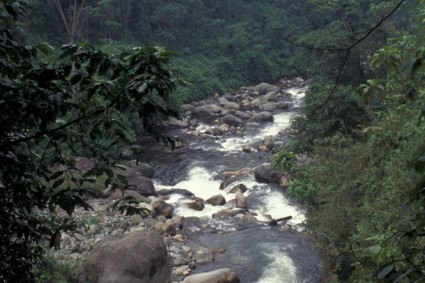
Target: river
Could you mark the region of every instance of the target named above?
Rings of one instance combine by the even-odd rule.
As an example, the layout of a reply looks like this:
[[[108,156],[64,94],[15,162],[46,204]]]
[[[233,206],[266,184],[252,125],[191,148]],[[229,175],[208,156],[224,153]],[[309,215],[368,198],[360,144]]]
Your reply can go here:
[[[167,201],[175,206],[174,213],[199,223],[192,228],[185,229],[188,238],[187,243],[194,251],[201,248],[216,249],[226,252],[214,254],[214,260],[199,262],[192,273],[199,273],[226,267],[234,271],[243,283],[271,283],[282,282],[295,283],[320,281],[322,270],[322,262],[312,247],[312,240],[306,236],[303,225],[305,218],[305,212],[301,206],[288,198],[286,192],[276,184],[258,183],[253,174],[246,174],[237,179],[236,184],[242,183],[249,189],[244,193],[250,215],[254,215],[257,221],[247,218],[242,214],[223,219],[216,219],[211,216],[224,208],[233,208],[235,195],[226,190],[220,190],[224,172],[246,168],[251,168],[269,161],[273,154],[269,152],[258,152],[254,147],[267,137],[282,136],[289,127],[291,118],[298,115],[306,88],[289,88],[284,90],[292,95],[286,100],[289,104],[288,109],[273,112],[274,118],[272,123],[253,124],[241,134],[218,136],[211,135],[211,129],[216,125],[199,122],[196,127],[197,136],[191,135],[188,130],[173,131],[172,135],[183,135],[186,141],[184,147],[173,151],[160,148],[154,148],[146,152],[143,158],[156,166],[155,188],[158,190],[176,188],[188,190],[196,196],[205,200],[217,194],[223,195],[228,202],[223,206],[214,206],[206,204],[202,211],[191,209],[186,205],[194,200],[176,193],[171,195]],[[266,223],[271,219],[277,219],[289,216],[293,219],[271,226]],[[247,153],[242,151],[242,145],[253,145],[254,151]],[[208,229],[198,229],[200,223]]]

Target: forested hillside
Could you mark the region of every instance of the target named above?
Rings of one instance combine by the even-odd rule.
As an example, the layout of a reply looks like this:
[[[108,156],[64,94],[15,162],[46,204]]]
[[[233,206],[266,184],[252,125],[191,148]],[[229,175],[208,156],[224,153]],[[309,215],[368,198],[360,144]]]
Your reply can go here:
[[[178,53],[180,57],[175,60],[175,70],[188,82],[187,86],[179,90],[181,101],[201,98],[216,92],[223,92],[241,85],[257,83],[263,81],[273,82],[282,77],[302,75],[310,78],[316,74],[335,76],[345,55],[343,49],[347,48],[363,35],[393,7],[392,3],[377,1],[268,1],[244,1],[240,0],[206,1],[156,1],[148,0],[75,1],[58,1],[32,0],[32,7],[26,21],[28,34],[35,41],[46,40],[53,44],[87,41],[100,47],[106,51],[116,51],[132,45],[151,44],[158,44]],[[407,2],[396,15],[386,21],[373,35],[373,39],[353,49],[349,57],[342,81],[348,82],[359,82],[365,79],[367,58],[385,42],[385,38],[393,32],[409,25],[413,4]]]

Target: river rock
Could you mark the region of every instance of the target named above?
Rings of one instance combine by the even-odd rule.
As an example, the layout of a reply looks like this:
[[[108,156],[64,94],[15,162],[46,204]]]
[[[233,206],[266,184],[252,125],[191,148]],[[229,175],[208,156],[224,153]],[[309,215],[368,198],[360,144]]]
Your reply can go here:
[[[193,193],[188,190],[184,189],[174,188],[170,189],[162,189],[157,191],[157,195],[162,196],[167,196],[173,194],[179,194],[185,197],[193,197],[194,195]]]
[[[241,192],[243,193],[247,191],[249,189],[243,184],[239,184],[235,186],[228,192],[231,193]]]
[[[90,253],[87,259],[88,271],[88,277],[95,282],[110,283],[161,283],[168,282],[170,271],[170,261],[169,263],[167,248],[161,236],[155,231],[146,231],[134,232],[126,234],[121,237],[112,238],[97,245]]]
[[[271,92],[278,92],[280,90],[279,87],[266,83],[263,82],[254,87],[254,90],[259,92],[261,94],[265,94]]]
[[[241,111],[236,111],[235,110],[234,115],[242,119],[246,119],[245,120],[250,118],[251,116],[251,115],[245,112]]]
[[[269,92],[262,98],[266,101],[270,101],[270,102],[274,101],[273,102],[277,100],[277,95],[275,91],[270,91],[272,92]]]
[[[127,178],[128,183],[131,189],[139,193],[144,196],[155,196],[156,194],[153,182],[151,179],[144,177],[137,173]]]
[[[221,269],[220,269],[208,272],[190,275],[184,279],[183,283],[238,283],[241,281],[240,280],[236,274],[236,273],[232,271],[228,268],[223,268]]]
[[[226,203],[226,199],[220,194],[216,194],[218,195],[215,195],[206,200],[205,203],[210,204],[214,206],[221,206],[225,204]]]
[[[188,207],[194,210],[201,211],[203,210],[205,206],[204,204],[204,200],[201,198],[194,197],[194,202],[192,202],[187,204]]]
[[[176,126],[182,128],[187,128],[189,125],[189,121],[186,119],[178,119],[173,117],[169,117],[168,124],[174,126]]]
[[[168,220],[164,222],[160,222],[156,223],[154,227],[159,231],[166,235],[168,235],[172,236],[176,235],[176,229],[173,224],[170,218]]]
[[[196,107],[194,105],[190,104],[183,104],[180,106],[180,110],[183,114],[184,113],[189,111],[192,112],[192,113],[196,111]]]
[[[283,175],[283,173],[277,170],[272,169],[270,165],[271,164],[266,163],[266,164],[259,165],[254,169],[255,178],[258,182],[265,183],[269,183],[274,182],[278,183],[280,179]]]
[[[242,147],[242,151],[246,153],[251,153],[252,151],[252,149],[250,145],[245,145]]]
[[[289,106],[289,104],[285,102],[280,102],[276,103],[276,108],[279,109],[287,109]]]
[[[231,114],[228,114],[223,117],[223,122],[227,124],[232,126],[236,126],[236,127],[244,124],[244,123],[242,119],[235,116]]]
[[[159,201],[155,201],[152,205],[157,215],[161,215],[167,218],[170,218],[172,215],[174,208],[171,204],[169,204],[162,200],[157,200]]]
[[[222,103],[222,107],[227,110],[238,110],[240,109],[240,105],[238,103],[234,102],[224,102],[226,103]]]
[[[264,112],[256,113],[247,121],[250,122],[260,123],[263,122],[273,122],[273,117],[272,113],[267,111],[262,111]]]
[[[243,214],[245,211],[245,209],[235,208],[227,208],[217,212],[212,215],[212,218],[217,219],[227,219],[235,216],[238,214]]]
[[[147,178],[151,178],[154,177],[155,173],[155,169],[150,165],[145,163],[140,163],[136,165],[132,167],[131,166],[131,170],[136,173],[138,173],[142,176]]]
[[[237,191],[235,195],[235,204],[236,208],[247,209],[247,202],[245,197],[241,191]]]
[[[272,111],[276,108],[275,107],[273,103],[264,103],[260,105],[260,109],[264,111]]]

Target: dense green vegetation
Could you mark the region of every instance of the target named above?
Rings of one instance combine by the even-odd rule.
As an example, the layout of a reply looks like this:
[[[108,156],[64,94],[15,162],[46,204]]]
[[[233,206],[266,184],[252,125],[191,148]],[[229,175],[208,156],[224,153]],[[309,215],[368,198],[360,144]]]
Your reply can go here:
[[[129,185],[124,177],[114,173],[113,169],[123,149],[134,147],[136,132],[130,128],[130,117],[137,119],[138,129],[154,134],[158,138],[162,137],[156,127],[156,122],[167,116],[179,117],[169,102],[170,95],[176,87],[176,80],[169,71],[170,52],[158,47],[134,48],[122,51],[117,55],[105,53],[87,44],[78,46],[69,43],[54,51],[49,45],[24,45],[17,21],[26,7],[26,1],[3,0],[0,7],[0,103],[1,107],[0,158],[0,282],[34,282],[37,265],[41,264],[45,247],[57,247],[61,232],[75,230],[77,224],[72,217],[75,206],[91,209],[85,200],[97,178],[104,178],[103,188],[109,187],[125,189]],[[75,170],[75,156],[85,156],[97,161],[95,167],[82,175]],[[129,203],[121,205],[129,211],[138,212]]]
[[[292,123],[298,134],[287,149],[289,153],[280,153],[273,161],[274,166],[288,169],[288,158],[290,151],[307,154],[311,159],[308,164],[298,165],[292,160],[289,164],[292,178],[288,192],[308,205],[307,227],[315,238],[318,246],[329,259],[329,273],[326,280],[333,281],[366,282],[423,282],[425,278],[425,148],[425,69],[424,14],[425,2],[421,0],[412,12],[409,25],[391,33],[381,46],[373,33],[358,49],[365,53],[373,43],[380,47],[368,59],[369,68],[364,72],[365,78],[359,81],[355,75],[344,79],[344,74],[351,71],[351,65],[345,65],[335,85],[336,73],[333,81],[317,80],[310,86],[305,99],[305,116],[298,118]],[[320,35],[322,42],[328,43],[322,30],[310,34]],[[317,1],[331,4],[335,1]],[[389,5],[386,1],[377,7]],[[377,9],[371,4],[369,8]]]

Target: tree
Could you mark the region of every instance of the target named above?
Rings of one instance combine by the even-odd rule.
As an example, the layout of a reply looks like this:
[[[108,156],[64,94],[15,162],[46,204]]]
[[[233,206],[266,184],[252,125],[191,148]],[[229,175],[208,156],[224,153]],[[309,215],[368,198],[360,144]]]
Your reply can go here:
[[[63,0],[52,0],[61,18],[68,37],[70,43],[78,42],[83,39],[83,28],[85,24],[86,20],[85,7],[85,0],[70,0],[66,2],[70,2],[65,6],[64,5]]]
[[[116,162],[103,152],[94,150],[99,142],[107,140],[108,144],[120,148],[125,144],[131,145],[133,141],[124,124],[128,112],[138,116],[144,129],[165,140],[156,126],[156,122],[167,116],[179,116],[169,103],[170,95],[175,88],[177,82],[166,68],[172,54],[162,48],[156,47],[133,48],[118,55],[104,53],[89,45],[66,45],[57,50],[47,45],[24,45],[15,38],[21,38],[16,22],[28,6],[25,0],[2,0],[0,8],[0,107],[1,113],[0,122],[0,279],[4,282],[34,282],[34,267],[42,258],[45,240],[54,247],[61,231],[74,229],[76,225],[71,216],[75,206],[90,207],[84,200],[93,177],[104,174],[108,176],[104,185],[125,189],[127,185],[124,179],[114,174],[112,168]],[[83,176],[75,171],[74,157],[91,154],[97,165]]]

